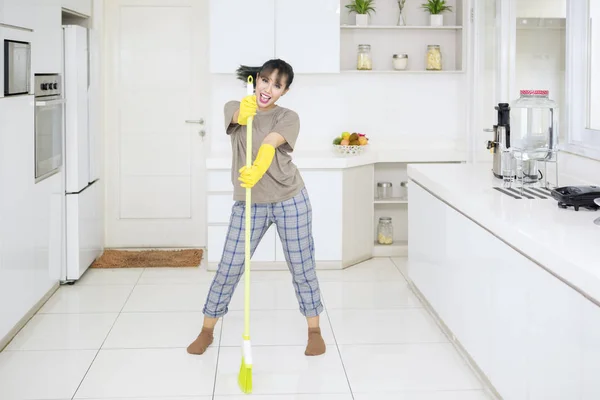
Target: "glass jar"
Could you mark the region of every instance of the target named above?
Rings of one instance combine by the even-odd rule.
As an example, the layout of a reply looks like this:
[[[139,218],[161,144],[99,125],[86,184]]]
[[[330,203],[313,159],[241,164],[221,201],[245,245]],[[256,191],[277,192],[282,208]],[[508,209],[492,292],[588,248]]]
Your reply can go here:
[[[378,182],[377,185],[377,198],[380,199],[387,199],[392,197],[392,183],[390,182]]]
[[[400,197],[404,200],[408,199],[408,182],[406,181],[402,181],[400,184]]]
[[[549,98],[549,90],[520,90],[520,98],[511,103],[510,140],[510,147],[515,159],[526,161],[530,160],[543,161],[553,160],[556,154],[558,143],[558,107],[556,102]]]
[[[371,46],[368,44],[358,44],[357,67],[358,70],[372,70]]]
[[[406,70],[408,62],[408,55],[404,53],[400,54],[394,54],[393,57],[393,66],[394,70]]]
[[[427,48],[426,65],[426,69],[432,71],[438,71],[442,70],[442,56],[441,51],[439,45],[428,45]]]
[[[380,217],[378,225],[378,243],[384,245],[389,245],[393,243],[393,232],[392,217]]]

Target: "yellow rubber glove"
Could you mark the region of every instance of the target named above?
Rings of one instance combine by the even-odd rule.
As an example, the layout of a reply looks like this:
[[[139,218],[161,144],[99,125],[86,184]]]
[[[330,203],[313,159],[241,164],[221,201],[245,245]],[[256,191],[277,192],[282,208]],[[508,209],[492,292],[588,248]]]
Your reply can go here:
[[[257,103],[255,95],[249,95],[244,97],[240,103],[240,108],[238,116],[238,124],[243,125],[247,125],[248,118],[251,116],[255,116],[257,111]]]
[[[252,188],[261,179],[268,169],[271,164],[275,154],[275,147],[268,144],[263,144],[259,149],[257,156],[252,166],[249,168],[245,166],[239,170],[240,175],[238,180],[242,182],[241,186],[245,188]]]

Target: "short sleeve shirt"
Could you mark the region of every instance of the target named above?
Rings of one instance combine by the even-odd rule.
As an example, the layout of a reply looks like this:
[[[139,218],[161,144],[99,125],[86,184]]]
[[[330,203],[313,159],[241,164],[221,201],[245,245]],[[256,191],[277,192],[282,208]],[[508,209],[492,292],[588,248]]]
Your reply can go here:
[[[272,132],[278,132],[287,142],[277,148],[272,163],[263,177],[252,189],[252,203],[275,203],[284,201],[294,197],[305,187],[299,171],[293,162],[290,154],[294,149],[299,133],[300,126],[298,114],[290,109],[277,106],[267,111],[258,111],[254,118],[252,128],[252,161],[256,158],[259,149],[265,137]],[[232,181],[234,188],[234,201],[245,201],[245,188],[240,186],[239,175],[239,170],[246,165],[246,153],[247,127],[231,122],[234,114],[240,107],[240,101],[229,101],[224,108],[225,126],[227,134],[230,136],[232,148]]]

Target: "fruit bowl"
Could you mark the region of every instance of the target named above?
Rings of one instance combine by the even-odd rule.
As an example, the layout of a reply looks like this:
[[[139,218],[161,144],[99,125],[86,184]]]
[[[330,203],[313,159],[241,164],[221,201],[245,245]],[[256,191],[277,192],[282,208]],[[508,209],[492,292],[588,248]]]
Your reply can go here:
[[[333,145],[334,151],[338,154],[345,156],[351,156],[360,155],[364,151],[367,146],[365,145]]]
[[[368,144],[369,141],[365,134],[360,133],[352,132],[354,133],[347,132],[343,132],[340,136],[336,137],[333,141],[333,148],[336,153],[345,156],[349,156],[360,155],[364,150]]]

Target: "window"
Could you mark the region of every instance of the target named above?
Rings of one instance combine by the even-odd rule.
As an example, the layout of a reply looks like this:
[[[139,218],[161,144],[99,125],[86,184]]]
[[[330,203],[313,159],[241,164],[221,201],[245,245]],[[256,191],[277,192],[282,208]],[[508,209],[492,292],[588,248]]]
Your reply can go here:
[[[570,0],[568,6],[567,49],[567,89],[568,93],[567,120],[567,140],[563,148],[569,152],[600,160],[600,0]]]

